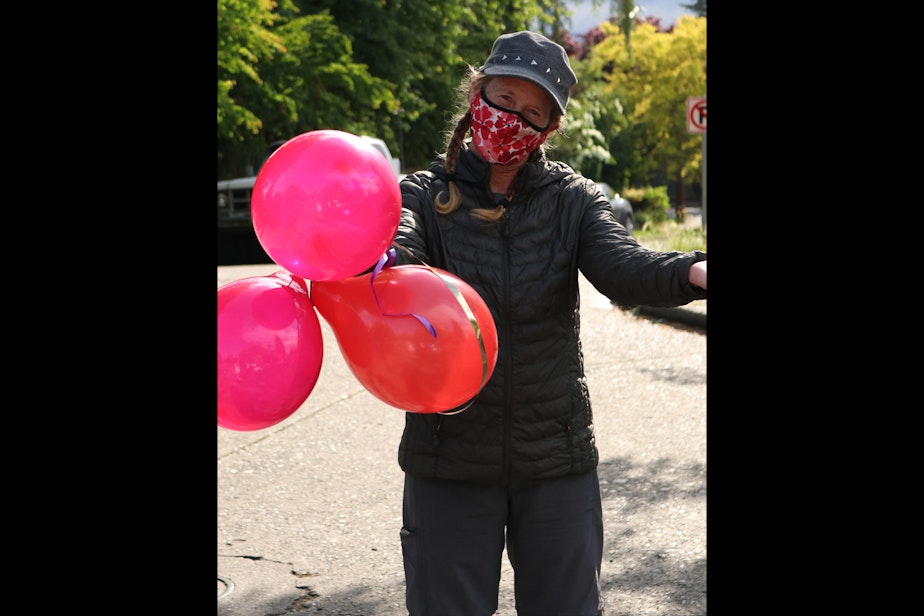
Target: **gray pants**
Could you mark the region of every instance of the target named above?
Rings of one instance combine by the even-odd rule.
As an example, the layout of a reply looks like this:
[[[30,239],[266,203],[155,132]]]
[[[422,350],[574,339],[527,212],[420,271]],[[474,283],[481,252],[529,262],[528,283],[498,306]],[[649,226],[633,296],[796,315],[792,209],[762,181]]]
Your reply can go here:
[[[405,474],[401,539],[407,590],[406,597],[409,616],[491,616],[497,609],[502,556],[505,538],[508,556],[515,574],[514,589],[518,616],[603,616],[603,608],[599,577],[603,545],[602,510],[598,477],[595,471],[586,474],[539,480],[513,481],[506,486],[437,479],[424,479]]]

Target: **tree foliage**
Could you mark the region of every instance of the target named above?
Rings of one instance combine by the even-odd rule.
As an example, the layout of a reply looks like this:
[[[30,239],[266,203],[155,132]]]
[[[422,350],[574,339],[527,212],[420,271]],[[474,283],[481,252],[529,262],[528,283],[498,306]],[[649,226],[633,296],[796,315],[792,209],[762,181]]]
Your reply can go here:
[[[218,139],[219,177],[231,177],[254,171],[255,161],[261,160],[269,143],[317,128],[328,128],[360,133],[374,131],[373,112],[380,108],[397,109],[399,105],[392,84],[371,74],[366,66],[354,60],[351,40],[340,31],[327,11],[301,16],[301,9],[291,0],[218,0]]]
[[[218,84],[218,118],[219,138],[233,139],[241,132],[257,133],[262,127],[262,121],[251,108],[263,94],[258,91],[263,82],[258,70],[260,63],[283,49],[282,38],[271,31],[272,26],[281,19],[274,11],[276,4],[271,0],[218,0],[217,49]],[[249,83],[255,86],[249,93],[245,91],[238,95],[237,88],[245,89]]]
[[[661,32],[651,23],[635,24],[631,54],[619,27],[606,23],[600,25],[606,37],[592,49],[583,63],[582,72],[592,83],[586,86],[597,99],[618,101],[625,116],[625,128],[610,134],[609,150],[616,160],[614,168],[604,167],[603,173],[614,186],[625,188],[627,184],[638,186],[667,179],[686,178],[696,183],[696,173],[701,171],[701,136],[688,134],[686,127],[686,98],[706,94],[706,18],[684,16],[679,18],[671,32]]]
[[[700,17],[707,17],[706,0],[695,0],[690,4],[681,4],[681,6],[691,11]]]

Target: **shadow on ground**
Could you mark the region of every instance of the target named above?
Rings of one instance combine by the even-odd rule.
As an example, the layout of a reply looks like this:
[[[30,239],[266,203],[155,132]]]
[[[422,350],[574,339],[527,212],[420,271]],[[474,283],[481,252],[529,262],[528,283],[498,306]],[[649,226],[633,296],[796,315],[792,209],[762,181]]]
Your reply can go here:
[[[599,473],[603,495],[605,532],[604,567],[601,583],[607,602],[607,616],[625,616],[643,613],[654,613],[691,616],[706,614],[706,563],[705,548],[706,466],[699,463],[683,463],[666,457],[640,466],[625,457],[600,462]],[[701,524],[685,530],[693,516],[689,512],[702,509]]]

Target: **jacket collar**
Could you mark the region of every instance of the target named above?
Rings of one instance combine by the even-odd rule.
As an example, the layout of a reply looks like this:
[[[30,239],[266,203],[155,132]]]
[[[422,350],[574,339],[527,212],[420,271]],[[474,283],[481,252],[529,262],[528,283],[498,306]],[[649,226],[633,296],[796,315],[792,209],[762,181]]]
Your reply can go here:
[[[520,170],[516,182],[516,190],[518,194],[523,193],[522,186],[531,186],[534,190],[539,187],[556,182],[573,171],[563,165],[549,161],[546,157],[542,156],[536,161],[527,162]],[[455,176],[455,180],[461,183],[466,183],[478,185],[489,185],[490,173],[490,165],[470,149],[470,142],[466,141],[464,146],[460,153]],[[432,163],[429,170],[442,180],[447,182],[450,178],[445,168],[445,154],[441,154]]]

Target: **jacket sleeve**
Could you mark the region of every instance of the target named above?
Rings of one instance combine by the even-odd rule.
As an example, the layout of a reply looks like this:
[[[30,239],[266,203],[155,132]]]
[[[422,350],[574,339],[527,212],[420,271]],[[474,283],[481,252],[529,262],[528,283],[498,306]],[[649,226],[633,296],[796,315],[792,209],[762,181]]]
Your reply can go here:
[[[435,178],[429,171],[418,171],[405,177],[400,184],[402,207],[399,223],[394,241],[405,250],[398,249],[396,264],[418,264],[422,262],[432,266],[431,248],[438,239],[438,231],[434,217],[436,213],[432,204],[433,194],[431,188]]]
[[[694,300],[706,298],[706,291],[689,283],[689,268],[695,262],[707,259],[707,254],[702,251],[657,251],[643,247],[615,218],[603,193],[592,197],[582,216],[578,261],[581,272],[594,287],[612,301],[625,305],[644,305],[656,307],[671,307],[684,305]]]

